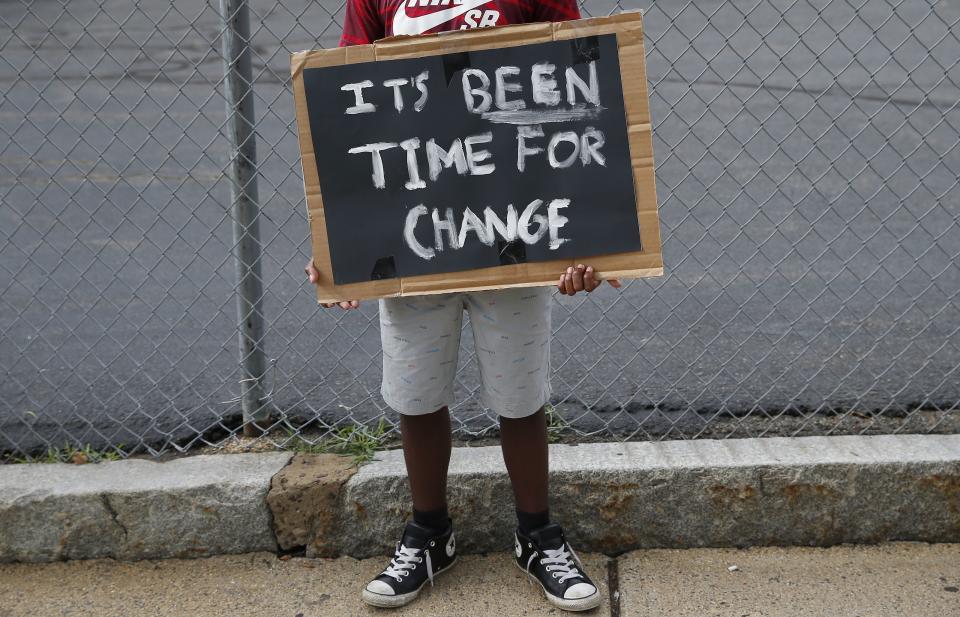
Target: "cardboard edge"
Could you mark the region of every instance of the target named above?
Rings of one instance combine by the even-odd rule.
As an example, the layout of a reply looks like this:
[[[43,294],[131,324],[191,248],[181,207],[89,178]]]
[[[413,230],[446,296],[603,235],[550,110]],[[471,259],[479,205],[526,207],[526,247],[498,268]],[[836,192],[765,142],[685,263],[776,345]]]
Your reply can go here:
[[[530,287],[545,287],[557,285],[557,280],[542,280],[505,283],[477,284],[468,284],[454,290],[443,288],[432,288],[428,287],[408,290],[418,295],[433,295],[445,293],[450,293],[480,291],[495,289]],[[603,272],[597,271],[595,275],[596,280],[625,279],[631,279],[648,278],[662,276],[664,272],[662,265],[657,267],[628,269],[624,270],[611,270]],[[399,296],[414,295],[410,293],[405,294]]]

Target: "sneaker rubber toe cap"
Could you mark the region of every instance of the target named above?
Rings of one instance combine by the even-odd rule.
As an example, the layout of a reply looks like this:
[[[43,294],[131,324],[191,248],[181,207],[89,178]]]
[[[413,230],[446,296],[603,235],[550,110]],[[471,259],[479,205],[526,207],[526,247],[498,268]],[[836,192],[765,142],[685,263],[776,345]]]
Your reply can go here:
[[[566,590],[564,594],[564,599],[579,599],[587,597],[593,594],[597,591],[596,587],[588,583],[578,583],[573,585]]]
[[[376,594],[392,596],[396,594],[393,588],[385,582],[380,580],[373,580],[365,587],[368,591]]]

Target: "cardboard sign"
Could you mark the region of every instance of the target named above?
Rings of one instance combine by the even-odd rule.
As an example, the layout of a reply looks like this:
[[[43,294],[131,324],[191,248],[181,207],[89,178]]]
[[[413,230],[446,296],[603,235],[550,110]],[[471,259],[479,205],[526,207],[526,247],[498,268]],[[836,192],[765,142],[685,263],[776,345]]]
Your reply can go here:
[[[315,263],[322,276],[317,299],[328,301],[555,283],[566,266],[580,262],[592,264],[601,278],[662,275],[640,13],[625,13],[613,17],[465,31],[461,33],[385,39],[375,44],[293,54],[292,67],[302,158]]]

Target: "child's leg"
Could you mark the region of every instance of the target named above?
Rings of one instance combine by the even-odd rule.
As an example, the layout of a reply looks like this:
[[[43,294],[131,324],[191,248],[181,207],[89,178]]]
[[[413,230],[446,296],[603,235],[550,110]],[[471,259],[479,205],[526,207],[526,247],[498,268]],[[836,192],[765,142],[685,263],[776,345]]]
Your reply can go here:
[[[446,497],[447,477],[451,451],[451,426],[448,408],[445,406],[436,412],[419,415],[400,415],[400,426],[403,449],[414,510],[414,521],[435,528],[445,528],[447,523],[447,502]]]
[[[405,298],[380,299],[380,322],[383,353],[383,381],[381,391],[385,401],[400,414],[400,429],[412,500],[414,521],[427,527],[445,529],[448,523],[446,495],[447,475],[451,451],[451,425],[448,406],[453,401],[454,385],[463,315],[462,300],[457,293]]]
[[[502,453],[513,485],[518,521],[523,529],[537,528],[549,522],[547,510],[548,449],[546,413],[543,408],[550,396],[550,347],[552,288],[511,288],[467,294],[467,300],[482,380],[481,398],[486,406],[499,413]]]
[[[502,454],[512,483],[518,519],[521,528],[527,530],[540,527],[549,523],[548,506],[548,447],[546,414],[542,406],[536,413],[522,418],[512,418],[500,416],[501,440]]]

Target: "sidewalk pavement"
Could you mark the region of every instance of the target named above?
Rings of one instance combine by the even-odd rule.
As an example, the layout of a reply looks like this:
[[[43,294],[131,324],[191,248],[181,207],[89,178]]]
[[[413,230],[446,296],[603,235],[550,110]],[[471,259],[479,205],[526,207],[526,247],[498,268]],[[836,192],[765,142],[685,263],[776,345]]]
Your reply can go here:
[[[23,563],[0,564],[0,617],[95,616],[122,615],[178,617],[235,616],[290,617],[391,615],[501,617],[565,614],[547,605],[538,586],[528,585],[508,552],[464,556],[451,571],[437,578],[434,590],[427,585],[418,600],[401,609],[375,609],[360,601],[360,588],[386,565],[386,557],[366,559],[280,558],[268,551],[205,558],[129,561],[102,559],[33,564]],[[954,617],[960,614],[960,545],[903,542],[868,546],[841,545],[828,548],[770,547],[747,549],[657,549],[633,551],[613,560],[599,554],[581,554],[589,573],[601,587],[605,604],[583,614],[621,617],[800,617],[817,616],[840,617]],[[613,581],[620,600],[611,606],[608,580]]]

